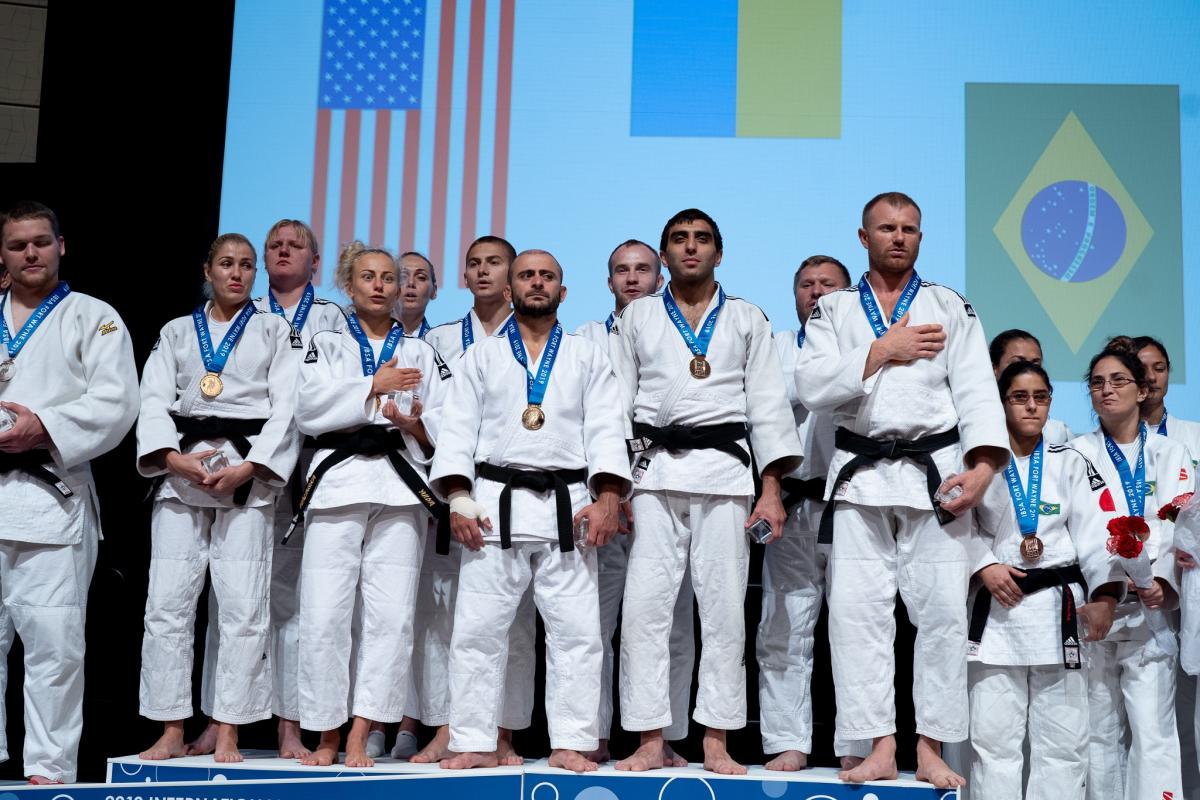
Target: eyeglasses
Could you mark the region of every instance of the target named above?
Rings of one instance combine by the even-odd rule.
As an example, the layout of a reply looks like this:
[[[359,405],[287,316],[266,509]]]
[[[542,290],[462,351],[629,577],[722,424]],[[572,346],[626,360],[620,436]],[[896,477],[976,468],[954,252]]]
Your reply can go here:
[[[1018,390],[1009,393],[1005,398],[1006,402],[1010,405],[1017,407],[1027,405],[1031,398],[1036,406],[1048,406],[1051,401],[1051,391],[1041,390],[1031,392],[1023,390]]]
[[[1133,378],[1122,375],[1117,375],[1110,378],[1106,378],[1098,376],[1091,378],[1087,383],[1090,392],[1095,393],[1102,392],[1106,383],[1112,386],[1112,388],[1118,390],[1130,384],[1135,382]]]

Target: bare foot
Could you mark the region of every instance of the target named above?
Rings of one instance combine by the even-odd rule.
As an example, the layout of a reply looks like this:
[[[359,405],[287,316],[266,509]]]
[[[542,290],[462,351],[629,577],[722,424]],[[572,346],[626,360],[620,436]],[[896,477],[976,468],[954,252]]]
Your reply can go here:
[[[892,780],[898,778],[898,773],[895,755],[896,747],[894,736],[889,735],[875,739],[873,745],[871,753],[855,767],[841,771],[838,776],[840,780],[856,783],[880,780]]]
[[[375,765],[374,759],[368,755],[366,750],[370,733],[373,724],[371,720],[364,717],[354,716],[351,727],[346,739],[345,752],[345,766],[356,768],[369,768]]]
[[[781,753],[774,758],[765,763],[764,767],[769,770],[789,772],[801,770],[807,768],[807,755],[797,750],[788,750]]]
[[[664,768],[664,743],[661,736],[643,736],[641,744],[637,750],[630,756],[616,763],[616,769],[624,771],[640,772]]]
[[[236,725],[218,722],[218,726],[215,750],[213,756],[216,763],[238,763],[243,761],[243,757],[238,748],[238,729]]]
[[[340,743],[340,732],[335,729],[322,732],[319,743],[317,748],[306,756],[300,758],[300,764],[307,766],[330,766],[338,762]]]
[[[854,756],[842,756],[839,758],[841,770],[852,770],[864,761],[864,757]]]
[[[433,739],[422,750],[411,757],[410,763],[437,763],[456,755],[449,749],[449,727],[445,725],[438,728]]]
[[[688,766],[687,759],[677,754],[669,743],[664,740],[663,745],[663,762],[665,767],[674,767],[679,768]]]
[[[290,720],[281,717],[278,722],[277,731],[280,758],[289,759],[300,759],[310,755],[310,750],[304,746],[301,737],[301,729],[298,721]]]
[[[600,739],[598,746],[595,750],[585,754],[588,759],[598,763],[604,763],[610,760],[611,755],[608,746],[608,739]]]
[[[216,748],[218,722],[210,718],[203,732],[195,739],[184,747],[184,754],[190,756],[208,755],[213,753]]]
[[[726,731],[710,728],[705,733],[703,741],[704,761],[704,769],[718,774],[729,775],[739,775],[747,773],[747,769],[735,761],[728,753],[726,746]]]
[[[572,771],[578,773],[584,773],[597,770],[598,764],[577,751],[565,749],[556,749],[551,752],[548,766]]]
[[[502,727],[499,731],[496,754],[500,766],[518,766],[523,764],[523,758],[516,751],[512,742],[512,732]]]
[[[145,760],[164,760],[185,755],[183,721],[165,722],[163,735],[149,748],[139,754],[139,758]]]
[[[917,749],[917,759],[916,780],[931,783],[938,789],[958,788],[966,785],[965,779],[952,770],[941,757],[941,745],[938,741],[922,735],[918,737]]]
[[[63,781],[53,779],[39,775],[28,776],[28,782],[33,785],[59,785],[63,784]]]
[[[475,753],[470,752],[455,755],[440,762],[441,768],[457,770],[463,769],[495,767],[499,764],[496,752],[484,753]]]

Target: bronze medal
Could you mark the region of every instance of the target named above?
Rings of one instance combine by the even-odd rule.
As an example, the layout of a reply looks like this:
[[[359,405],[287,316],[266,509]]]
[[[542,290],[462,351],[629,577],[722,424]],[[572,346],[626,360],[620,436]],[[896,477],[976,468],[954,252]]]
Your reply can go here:
[[[689,369],[692,376],[697,379],[706,379],[711,373],[711,368],[709,363],[704,355],[697,355],[689,362]]]
[[[206,398],[213,399],[220,395],[223,390],[223,382],[219,374],[214,372],[208,372],[202,378],[200,382],[200,389],[202,393]]]
[[[545,422],[545,414],[538,405],[531,404],[522,413],[521,420],[524,427],[529,430],[534,431],[541,429]]]
[[[1028,561],[1034,563],[1038,562],[1042,557],[1044,550],[1044,546],[1041,540],[1035,535],[1029,535],[1023,537],[1020,547],[1020,551],[1023,558]]]

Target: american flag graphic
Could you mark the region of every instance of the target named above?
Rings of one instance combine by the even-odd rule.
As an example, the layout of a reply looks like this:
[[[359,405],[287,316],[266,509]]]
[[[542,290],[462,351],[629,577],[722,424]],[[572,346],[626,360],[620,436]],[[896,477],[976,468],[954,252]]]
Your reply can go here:
[[[356,239],[387,247],[425,252],[437,269],[439,285],[446,273],[460,275],[466,246],[480,233],[505,234],[515,0],[324,0],[317,103],[311,222],[323,248],[323,263],[330,274],[341,244]]]

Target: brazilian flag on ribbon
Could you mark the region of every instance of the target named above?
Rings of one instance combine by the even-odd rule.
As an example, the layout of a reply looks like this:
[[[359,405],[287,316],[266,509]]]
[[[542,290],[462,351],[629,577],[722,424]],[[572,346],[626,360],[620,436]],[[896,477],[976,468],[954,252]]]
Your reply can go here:
[[[634,0],[630,132],[632,136],[839,138],[841,129],[842,1],[836,0]]]
[[[1172,354],[1172,381],[1185,381],[1180,159],[1179,96],[1178,86],[967,84],[965,92],[966,134],[966,289],[992,334],[1007,328],[1025,328],[1040,338],[1051,378],[1077,381],[1092,357],[1112,334],[1151,335],[1161,339]]]

